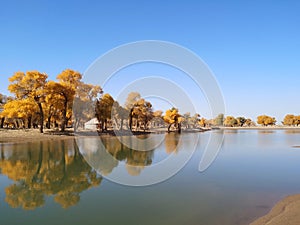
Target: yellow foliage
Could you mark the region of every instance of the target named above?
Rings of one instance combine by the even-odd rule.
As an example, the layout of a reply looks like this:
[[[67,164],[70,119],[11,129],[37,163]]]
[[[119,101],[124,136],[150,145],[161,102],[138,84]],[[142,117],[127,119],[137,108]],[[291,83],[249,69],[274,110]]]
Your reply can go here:
[[[273,117],[272,117],[265,115],[260,115],[262,116],[258,116],[257,119],[257,123],[263,125],[263,126],[274,125],[276,124],[276,119]]]

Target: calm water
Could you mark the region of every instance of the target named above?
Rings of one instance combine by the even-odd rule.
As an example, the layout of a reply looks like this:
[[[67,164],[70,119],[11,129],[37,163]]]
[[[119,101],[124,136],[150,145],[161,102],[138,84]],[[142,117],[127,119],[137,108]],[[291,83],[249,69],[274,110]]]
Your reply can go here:
[[[256,218],[267,213],[276,202],[286,195],[300,193],[300,148],[292,147],[300,145],[300,133],[296,131],[250,131],[243,130],[239,131],[225,131],[225,138],[223,146],[216,159],[210,167],[202,173],[198,172],[199,162],[206,146],[210,133],[153,135],[154,141],[161,142],[155,149],[145,152],[135,151],[123,145],[114,137],[105,137],[101,138],[106,150],[101,149],[95,144],[100,138],[88,138],[77,140],[51,141],[15,144],[0,144],[0,224],[6,225],[23,224],[60,224],[71,225],[82,224],[88,225],[97,224],[164,224],[230,225],[248,224]],[[193,149],[193,142],[200,139],[193,156],[183,169],[166,181],[145,187],[133,187],[117,184],[101,176],[122,176],[129,179],[137,179],[150,172],[149,166],[161,163],[170,156],[174,157],[173,164],[178,163],[177,159],[188,156]]]

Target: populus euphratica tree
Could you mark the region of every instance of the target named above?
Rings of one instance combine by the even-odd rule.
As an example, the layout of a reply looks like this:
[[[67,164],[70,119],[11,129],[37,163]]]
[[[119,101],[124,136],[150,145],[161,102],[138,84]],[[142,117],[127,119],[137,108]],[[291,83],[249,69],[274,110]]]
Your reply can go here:
[[[9,78],[10,83],[12,83],[7,87],[10,92],[15,94],[17,100],[18,99],[24,99],[28,98],[36,103],[39,109],[39,128],[41,133],[43,133],[43,127],[44,115],[42,103],[43,103],[45,97],[45,93],[44,88],[47,82],[48,77],[45,73],[41,73],[37,71],[30,71],[26,72],[26,74],[22,72],[16,72],[13,76]]]

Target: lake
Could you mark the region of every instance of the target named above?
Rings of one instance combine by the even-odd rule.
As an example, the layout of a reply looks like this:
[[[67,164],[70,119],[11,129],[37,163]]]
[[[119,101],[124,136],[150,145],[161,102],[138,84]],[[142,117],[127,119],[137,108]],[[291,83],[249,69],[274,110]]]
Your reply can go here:
[[[283,196],[300,193],[300,147],[300,130],[217,130],[203,133],[161,134],[150,135],[152,139],[145,145],[139,144],[133,149],[149,147],[149,151],[139,151],[131,149],[132,137],[79,137],[75,140],[39,141],[27,143],[0,143],[0,219],[0,224],[7,225],[28,224],[32,225],[39,224],[91,225],[96,224],[156,224],[239,225],[248,224],[257,218],[266,214]],[[224,134],[223,145],[213,163],[203,172],[199,172],[199,163],[203,155],[211,134]],[[168,179],[159,181],[158,177],[163,177],[168,169],[174,172],[167,175]],[[150,138],[141,135],[140,140]],[[181,159],[188,160],[185,165]],[[125,183],[133,184],[137,186],[129,186]],[[143,187],[141,181],[148,185]]]

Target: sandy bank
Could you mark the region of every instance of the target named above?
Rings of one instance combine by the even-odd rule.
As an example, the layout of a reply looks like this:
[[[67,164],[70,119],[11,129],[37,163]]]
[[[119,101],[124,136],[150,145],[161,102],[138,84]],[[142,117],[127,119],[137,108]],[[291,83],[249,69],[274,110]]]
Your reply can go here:
[[[289,196],[288,196],[276,204],[268,214],[258,219],[250,224],[251,225],[299,225],[300,223],[300,194]]]
[[[44,133],[40,133],[38,129],[26,129],[22,130],[4,129],[0,129],[0,143],[13,143],[28,142],[37,141],[50,140],[67,139],[74,138],[72,132],[68,131],[64,133],[55,132],[52,130],[45,130]]]

